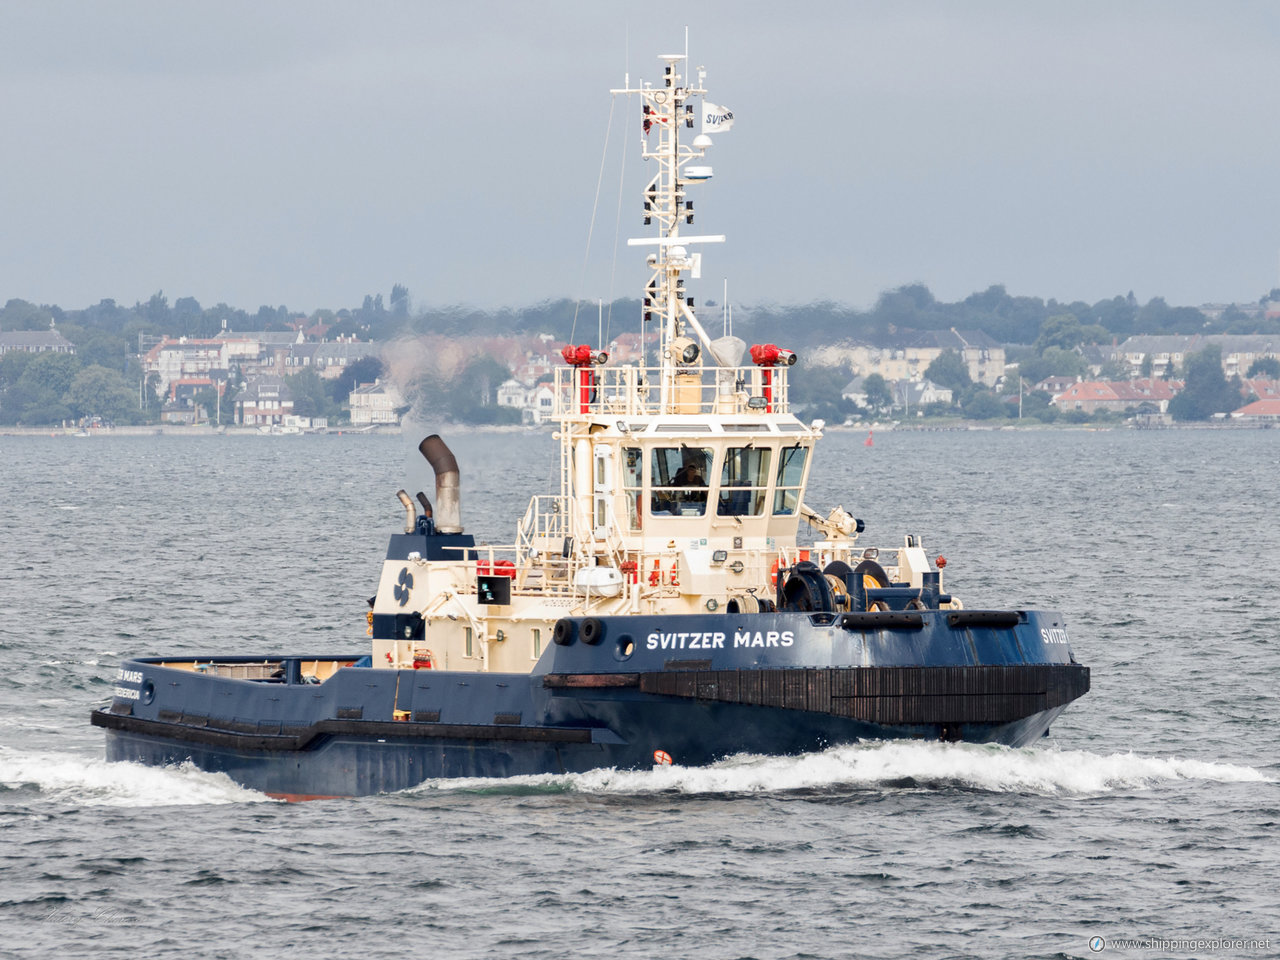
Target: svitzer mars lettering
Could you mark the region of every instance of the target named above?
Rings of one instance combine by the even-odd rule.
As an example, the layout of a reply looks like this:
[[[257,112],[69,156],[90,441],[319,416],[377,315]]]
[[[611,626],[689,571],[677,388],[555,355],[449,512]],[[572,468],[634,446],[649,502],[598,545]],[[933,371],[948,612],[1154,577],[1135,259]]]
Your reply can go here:
[[[724,632],[653,632],[646,637],[646,648],[650,650],[710,650],[726,648],[727,636]],[[794,631],[734,631],[732,648],[773,647],[788,647],[794,645]]]

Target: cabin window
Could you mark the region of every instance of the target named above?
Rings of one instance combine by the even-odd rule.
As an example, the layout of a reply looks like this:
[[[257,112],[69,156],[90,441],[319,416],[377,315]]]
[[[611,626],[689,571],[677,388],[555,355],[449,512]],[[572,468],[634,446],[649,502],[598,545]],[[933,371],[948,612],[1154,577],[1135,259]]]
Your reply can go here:
[[[535,659],[540,656],[541,650],[541,630],[535,627],[532,631],[532,642],[533,656]]]
[[[594,468],[593,490],[594,504],[594,533],[596,537],[603,538],[607,537],[611,522],[611,501],[617,492],[613,465],[614,451],[610,446],[596,445],[593,452]]]
[[[626,502],[630,531],[637,531],[641,529],[641,516],[643,469],[643,456],[641,448],[628,448],[621,449],[623,491]]]
[[[713,455],[712,449],[680,446],[653,448],[651,462],[651,511],[654,516],[702,516],[706,510],[707,486]]]
[[[771,450],[767,448],[746,447],[732,447],[727,450],[722,469],[716,514],[722,516],[758,516],[764,512],[770,475]]]
[[[806,459],[808,450],[803,446],[783,447],[780,453],[777,474],[777,483],[773,511],[775,515],[792,515],[796,513],[802,493]]]
[[[469,657],[473,657],[473,629],[470,627],[464,627],[465,645],[465,656]]]

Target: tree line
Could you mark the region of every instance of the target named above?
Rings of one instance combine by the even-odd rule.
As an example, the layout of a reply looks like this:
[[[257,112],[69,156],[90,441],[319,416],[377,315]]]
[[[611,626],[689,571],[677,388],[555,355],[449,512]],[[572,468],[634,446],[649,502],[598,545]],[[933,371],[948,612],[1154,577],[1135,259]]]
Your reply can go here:
[[[765,304],[734,308],[734,333],[751,342],[785,341],[793,350],[855,339],[881,344],[922,331],[956,328],[981,331],[1006,345],[1008,359],[1019,364],[1023,380],[1035,383],[1050,375],[1083,376],[1089,367],[1083,349],[1140,334],[1244,333],[1280,335],[1280,320],[1252,317],[1233,307],[1211,321],[1197,308],[1169,306],[1160,296],[1141,304],[1132,293],[1092,303],[1014,296],[998,285],[951,303],[937,300],[923,284],[911,284],[887,292],[867,311],[828,301],[788,306]],[[109,299],[79,310],[10,299],[0,311],[0,331],[56,329],[77,347],[74,355],[31,356],[13,352],[0,359],[0,422],[50,423],[98,414],[123,422],[155,420],[160,403],[144,380],[138,353],[149,337],[211,338],[222,331],[288,331],[301,315],[283,306],[261,306],[254,314],[221,302],[205,308],[193,296],[170,300],[161,292],[127,307]],[[408,288],[396,283],[385,301],[381,293],[365,295],[359,307],[315,310],[304,318],[309,324],[325,324],[329,340],[342,336],[374,341],[424,334],[498,336],[549,334],[560,341],[593,342],[596,334],[596,307],[564,298],[523,307],[482,310],[462,305],[414,307]],[[484,369],[461,383],[411,385],[410,392],[447,397],[452,417],[475,422],[502,418],[492,402],[501,370]],[[839,394],[850,378],[848,370],[814,368],[796,379],[792,396],[801,406],[834,417],[852,412]],[[304,378],[291,383],[304,415],[340,417],[348,376],[335,385]],[[643,328],[641,302],[623,297],[606,306],[606,338]],[[967,382],[967,376],[934,381],[954,389],[959,412],[995,411],[983,389]],[[714,336],[720,305],[709,299],[698,310]],[[1259,297],[1259,304],[1280,299],[1280,288]],[[1103,371],[1103,379],[1128,376],[1118,368]],[[946,362],[938,375],[947,378]]]

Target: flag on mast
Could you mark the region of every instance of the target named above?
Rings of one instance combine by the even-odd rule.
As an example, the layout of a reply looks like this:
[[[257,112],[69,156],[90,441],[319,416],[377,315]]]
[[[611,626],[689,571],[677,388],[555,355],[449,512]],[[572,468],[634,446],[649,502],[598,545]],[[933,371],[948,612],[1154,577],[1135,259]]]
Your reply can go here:
[[[704,101],[703,108],[702,133],[707,134],[726,131],[732,128],[734,120],[734,113],[727,108]]]

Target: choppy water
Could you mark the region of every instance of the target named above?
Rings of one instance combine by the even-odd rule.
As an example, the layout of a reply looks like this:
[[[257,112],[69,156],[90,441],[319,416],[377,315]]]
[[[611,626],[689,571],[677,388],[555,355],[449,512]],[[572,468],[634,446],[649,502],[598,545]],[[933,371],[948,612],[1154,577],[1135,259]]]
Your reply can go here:
[[[1280,792],[1278,431],[1130,433],[1120,431],[914,434],[832,435],[824,442],[808,501],[822,509],[839,502],[868,521],[867,542],[888,544],[910,530],[948,558],[948,587],[972,605],[1054,606],[1066,614],[1077,658],[1093,667],[1093,691],[1064,714],[1042,746],[1025,750],[925,743],[867,744],[793,758],[735,757],[711,768],[435,783],[392,796],[286,805],[209,774],[103,763],[100,733],[86,724],[121,656],[178,651],[352,650],[364,645],[363,615],[386,541],[403,519],[393,491],[431,488],[408,437],[0,438],[0,954],[12,956],[453,958],[1280,956]],[[451,435],[463,471],[465,523],[479,539],[508,542],[528,494],[546,491],[554,450],[546,434]],[[1125,949],[1116,938],[1271,940],[1269,945]]]

